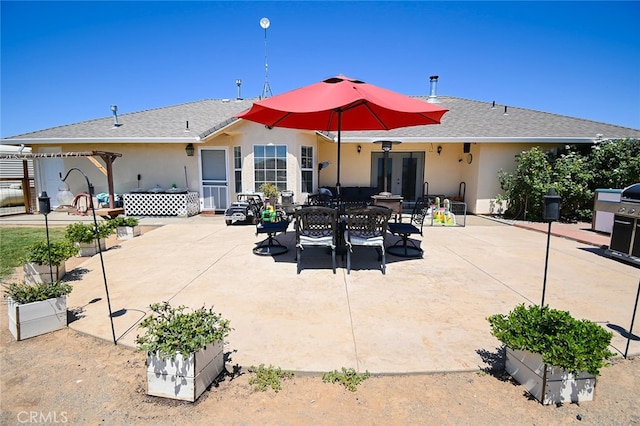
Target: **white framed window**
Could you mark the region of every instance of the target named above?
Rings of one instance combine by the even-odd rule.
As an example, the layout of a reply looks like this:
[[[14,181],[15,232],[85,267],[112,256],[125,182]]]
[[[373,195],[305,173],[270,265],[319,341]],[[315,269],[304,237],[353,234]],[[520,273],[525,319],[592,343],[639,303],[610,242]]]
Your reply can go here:
[[[234,171],[235,193],[242,193],[242,151],[240,146],[233,146],[234,164]]]
[[[287,145],[270,145],[254,145],[254,178],[255,190],[259,191],[260,186],[265,183],[273,183],[281,190],[287,190]]]
[[[313,159],[313,147],[307,146],[302,146],[301,149],[300,159],[301,171],[301,192],[312,193],[313,191],[314,160]]]

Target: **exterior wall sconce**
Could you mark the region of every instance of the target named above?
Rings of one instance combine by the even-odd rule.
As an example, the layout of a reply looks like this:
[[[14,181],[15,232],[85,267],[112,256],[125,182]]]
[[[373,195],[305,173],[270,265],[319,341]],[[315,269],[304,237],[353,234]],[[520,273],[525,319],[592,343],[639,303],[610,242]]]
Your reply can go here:
[[[357,148],[357,153],[360,154],[362,149],[361,145],[358,145]]]
[[[190,157],[194,155],[194,147],[192,143],[190,143],[186,145],[185,149],[186,155]]]
[[[442,147],[440,144],[437,148],[437,154],[440,155],[442,151]]]

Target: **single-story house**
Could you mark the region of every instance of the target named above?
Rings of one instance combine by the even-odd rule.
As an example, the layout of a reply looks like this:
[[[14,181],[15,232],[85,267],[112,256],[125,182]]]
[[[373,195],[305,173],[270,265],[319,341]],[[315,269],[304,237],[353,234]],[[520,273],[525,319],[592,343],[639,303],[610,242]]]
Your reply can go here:
[[[315,131],[269,128],[234,116],[249,108],[256,99],[207,99],[193,102],[118,115],[116,107],[111,106],[112,116],[42,130],[5,138],[1,144],[27,145],[36,153],[105,151],[122,155],[113,161],[113,185],[116,193],[121,194],[144,188],[186,188],[198,194],[200,211],[221,212],[235,199],[238,193],[258,191],[261,183],[270,182],[292,192],[296,202],[304,202],[308,194],[317,192],[321,186],[336,186],[337,135],[319,129]],[[351,131],[342,133],[341,156],[341,186],[378,187],[381,192],[383,153],[379,139],[396,141],[389,153],[387,172],[391,193],[402,195],[407,203],[426,193],[463,198],[469,212],[479,214],[493,213],[495,197],[501,193],[498,178],[498,170],[512,171],[515,166],[515,155],[536,146],[551,149],[569,144],[590,144],[601,139],[640,138],[640,130],[555,114],[479,101],[437,95],[433,89],[431,95],[416,97],[427,102],[437,102],[449,110],[438,125],[410,127],[386,131]],[[107,180],[94,165],[96,158],[62,156],[35,160],[36,190],[56,194],[59,184],[59,175],[73,167],[82,169],[95,186],[96,193],[107,192]],[[68,180],[73,193],[85,192],[86,184],[81,175]]]

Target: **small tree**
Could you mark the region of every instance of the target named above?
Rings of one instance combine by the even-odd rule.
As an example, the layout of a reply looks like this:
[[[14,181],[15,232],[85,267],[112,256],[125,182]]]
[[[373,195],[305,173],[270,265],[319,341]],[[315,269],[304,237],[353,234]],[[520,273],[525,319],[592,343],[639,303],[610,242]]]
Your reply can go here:
[[[594,194],[590,187],[593,179],[593,174],[589,168],[587,159],[570,146],[566,146],[553,161],[552,178],[552,184],[555,188],[561,197],[560,214],[561,218],[568,221],[585,220],[591,220]]]
[[[517,167],[512,175],[500,169],[499,176],[500,185],[504,192],[504,197],[509,201],[505,215],[516,218],[525,218],[529,220],[542,220],[544,205],[544,196],[551,184],[552,169],[548,157],[539,146],[516,155]]]
[[[617,140],[607,140],[596,142],[593,146],[588,162],[589,169],[593,171],[593,176],[592,189],[603,188],[623,188],[627,186],[640,181],[640,141],[633,139],[619,139]]]

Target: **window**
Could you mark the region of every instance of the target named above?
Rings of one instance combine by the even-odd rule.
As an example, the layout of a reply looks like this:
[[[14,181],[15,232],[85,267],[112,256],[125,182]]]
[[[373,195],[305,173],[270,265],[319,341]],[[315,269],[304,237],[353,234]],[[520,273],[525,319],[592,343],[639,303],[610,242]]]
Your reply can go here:
[[[242,154],[240,145],[233,148],[234,162],[234,169],[235,191],[237,193],[242,193]]]
[[[313,163],[313,147],[306,146],[302,146],[301,149],[300,163],[301,165],[301,192],[313,193],[313,174],[314,170]]]
[[[265,183],[273,183],[281,190],[287,190],[287,145],[254,145],[254,174],[255,190],[259,191],[260,186]]]

